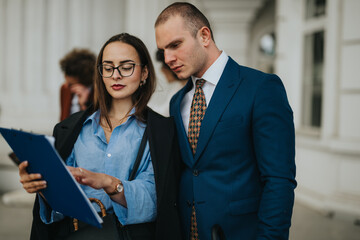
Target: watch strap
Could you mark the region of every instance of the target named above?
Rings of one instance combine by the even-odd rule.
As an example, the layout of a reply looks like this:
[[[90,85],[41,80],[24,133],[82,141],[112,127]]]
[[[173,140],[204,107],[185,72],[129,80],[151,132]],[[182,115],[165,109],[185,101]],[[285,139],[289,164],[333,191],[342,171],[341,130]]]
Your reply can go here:
[[[123,188],[122,184],[120,181],[115,187],[114,191],[110,193],[106,193],[110,196],[114,195],[121,192],[122,192]],[[120,184],[121,186],[121,190],[119,191],[118,189]]]

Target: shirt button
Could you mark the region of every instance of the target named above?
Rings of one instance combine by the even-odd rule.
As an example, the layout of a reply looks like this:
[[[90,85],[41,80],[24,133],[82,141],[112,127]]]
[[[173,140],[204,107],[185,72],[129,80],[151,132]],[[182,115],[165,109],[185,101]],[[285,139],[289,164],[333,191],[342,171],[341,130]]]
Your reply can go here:
[[[111,155],[110,152],[109,154],[108,152],[107,157],[109,157],[110,159]]]
[[[194,170],[193,171],[193,176],[198,176],[199,175],[199,171],[196,169]]]

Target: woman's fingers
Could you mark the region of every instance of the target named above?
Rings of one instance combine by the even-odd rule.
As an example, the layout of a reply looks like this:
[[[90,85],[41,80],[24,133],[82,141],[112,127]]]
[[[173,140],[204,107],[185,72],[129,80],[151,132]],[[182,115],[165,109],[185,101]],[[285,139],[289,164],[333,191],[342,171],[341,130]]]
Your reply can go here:
[[[82,168],[78,167],[74,168],[76,167],[72,167],[68,166],[67,167],[72,175],[76,178],[80,178],[84,176],[86,170]]]
[[[24,189],[29,193],[34,193],[46,188],[47,186],[47,185],[46,181],[42,180],[43,181],[38,181],[28,182],[23,184]]]
[[[34,174],[29,174],[28,173],[20,175],[20,182],[23,184],[34,181],[39,180],[42,178],[41,174],[38,173]]]
[[[100,173],[93,172],[80,167],[71,167],[69,166],[67,167],[77,182],[81,184],[89,186],[93,188],[98,189],[102,188],[103,184],[103,182],[102,178],[104,174]]]
[[[82,168],[78,167],[74,168],[76,167],[67,166],[67,167],[72,175],[78,183],[83,184],[84,184],[84,181],[83,181],[86,175],[85,172],[89,172],[88,171]]]
[[[23,161],[23,162],[19,164],[19,174],[20,176],[24,174],[27,174],[26,168],[28,167],[28,161]]]
[[[26,160],[19,165],[19,168],[20,182],[23,183],[30,181],[36,180],[37,179],[41,179],[41,174],[35,173],[37,174],[29,174],[26,169],[28,167],[28,163]]]
[[[31,174],[25,174],[21,176],[20,177],[20,181],[22,184],[36,180],[40,180],[41,178],[41,174],[39,173],[33,173]]]
[[[34,193],[47,187],[46,181],[40,179],[42,178],[41,174],[37,173],[29,174],[26,169],[28,166],[29,165],[27,161],[23,161],[19,166],[20,183],[22,184],[24,189],[29,193]]]

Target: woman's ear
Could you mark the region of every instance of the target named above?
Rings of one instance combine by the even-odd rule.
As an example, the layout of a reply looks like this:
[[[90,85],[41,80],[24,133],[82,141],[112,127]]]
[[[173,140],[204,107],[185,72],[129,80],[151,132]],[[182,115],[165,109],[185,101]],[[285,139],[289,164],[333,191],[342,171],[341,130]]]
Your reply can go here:
[[[146,80],[148,77],[148,69],[147,65],[143,67],[141,75],[140,86],[144,86],[142,85],[146,84]]]
[[[145,65],[142,70],[141,79],[141,81],[145,81],[148,77],[148,69],[147,65]]]

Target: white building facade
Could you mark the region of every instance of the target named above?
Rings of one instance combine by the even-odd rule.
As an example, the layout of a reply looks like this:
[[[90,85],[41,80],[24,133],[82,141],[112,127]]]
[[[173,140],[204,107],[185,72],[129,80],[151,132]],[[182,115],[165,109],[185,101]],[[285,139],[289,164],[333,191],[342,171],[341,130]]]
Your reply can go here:
[[[296,158],[298,187],[296,191],[296,199],[328,214],[345,213],[351,214],[356,218],[360,218],[360,91],[360,78],[357,72],[360,66],[360,1],[351,0],[304,1],[290,0],[279,0],[276,6],[276,28],[277,42],[276,73],[281,76],[287,87],[288,95],[294,111],[296,131]]]
[[[278,74],[284,82],[293,111],[296,130],[296,158],[298,186],[296,190],[296,200],[328,214],[346,213],[360,219],[360,80],[357,71],[360,67],[360,1],[355,0],[198,0],[191,2],[198,6],[209,18],[213,28],[217,45],[241,64]],[[96,55],[104,42],[111,36],[124,31],[140,37],[145,43],[153,57],[156,50],[156,46],[153,25],[157,16],[163,8],[173,1],[161,0],[63,0],[0,0],[0,126],[18,128],[50,135],[59,118],[59,87],[64,80],[58,63],[60,58],[75,47],[91,49]],[[10,149],[1,137],[0,142],[0,192],[8,191],[19,188],[17,170],[8,159],[7,155]],[[159,71],[159,91],[167,87]],[[152,107],[156,110],[156,102],[152,102]]]

